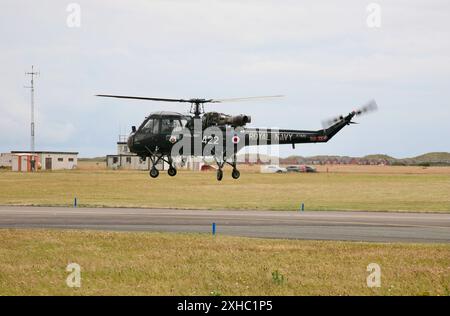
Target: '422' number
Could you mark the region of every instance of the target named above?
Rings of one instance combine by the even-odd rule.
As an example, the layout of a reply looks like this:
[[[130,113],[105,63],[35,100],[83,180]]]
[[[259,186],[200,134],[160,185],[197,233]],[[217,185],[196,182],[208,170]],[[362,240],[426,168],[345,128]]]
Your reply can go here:
[[[202,140],[202,143],[206,144],[210,143],[209,144],[217,145],[219,142],[219,136],[212,135],[208,136],[205,135]]]

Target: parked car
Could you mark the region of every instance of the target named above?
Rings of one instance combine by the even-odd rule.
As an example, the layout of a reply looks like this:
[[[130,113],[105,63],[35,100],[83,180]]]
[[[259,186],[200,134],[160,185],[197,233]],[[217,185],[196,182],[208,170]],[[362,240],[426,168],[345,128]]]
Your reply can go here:
[[[285,173],[287,172],[286,168],[283,168],[276,165],[270,165],[266,166],[262,166],[261,168],[261,172],[264,173]]]
[[[287,172],[299,172],[301,171],[299,166],[293,165],[289,166],[286,167]]]
[[[291,165],[286,167],[288,173],[289,172],[316,172],[316,168],[312,167],[313,166],[303,165],[298,166],[296,165]]]
[[[311,166],[305,166],[305,172],[317,172],[316,168]]]

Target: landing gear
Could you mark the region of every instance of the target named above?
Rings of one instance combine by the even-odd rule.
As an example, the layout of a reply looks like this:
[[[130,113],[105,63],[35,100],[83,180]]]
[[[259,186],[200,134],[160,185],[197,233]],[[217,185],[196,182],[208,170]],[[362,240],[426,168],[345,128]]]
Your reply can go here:
[[[159,176],[159,172],[156,166],[159,162],[161,160],[169,164],[168,174],[172,177],[176,175],[177,171],[173,164],[172,156],[168,155],[164,155],[157,152],[154,152],[147,148],[148,152],[150,153],[149,158],[151,162],[150,175],[150,177],[155,178]],[[167,156],[167,159],[164,157]]]
[[[216,162],[218,166],[217,175],[217,180],[220,181],[222,180],[223,176],[223,170],[222,170],[225,164],[228,164],[233,167],[232,174],[232,178],[234,179],[238,179],[240,176],[240,172],[237,170],[236,165],[236,155],[233,156],[233,160],[230,162],[231,161],[227,161],[227,157],[224,154],[221,161],[220,161],[216,158],[218,157],[214,157]]]
[[[168,172],[169,176],[173,177],[174,176],[177,174],[177,169],[171,166],[170,168],[169,166]]]
[[[159,171],[155,168],[157,167],[152,167],[150,171],[150,176],[153,178],[157,178],[159,175]]]
[[[218,169],[217,172],[217,180],[220,181],[221,181],[223,177],[223,173],[222,169]]]

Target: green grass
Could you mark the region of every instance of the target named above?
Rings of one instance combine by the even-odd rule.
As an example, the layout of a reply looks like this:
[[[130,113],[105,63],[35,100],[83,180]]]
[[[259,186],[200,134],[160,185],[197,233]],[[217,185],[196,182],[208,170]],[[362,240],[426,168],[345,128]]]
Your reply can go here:
[[[44,230],[4,230],[0,231],[0,295],[233,295],[449,295],[450,273],[450,245],[438,244],[388,244],[320,241],[273,240],[191,234],[132,233]],[[81,266],[81,288],[67,288],[65,281],[69,273],[65,271],[66,266],[73,261]],[[381,268],[381,288],[367,288],[366,278],[370,274],[366,270],[369,263],[378,263]]]
[[[178,176],[172,178],[163,172],[158,179],[150,179],[147,172],[137,171],[82,170],[70,171],[28,173],[0,172],[0,204],[9,205],[52,205],[67,206],[72,204],[76,195],[81,206],[97,206],[128,207],[224,209],[295,210],[304,201],[307,210],[350,210],[423,211],[450,212],[450,174],[346,173],[290,174],[264,174],[242,172],[240,180],[233,180],[227,170],[222,182],[215,181],[215,173],[197,173],[180,171]]]

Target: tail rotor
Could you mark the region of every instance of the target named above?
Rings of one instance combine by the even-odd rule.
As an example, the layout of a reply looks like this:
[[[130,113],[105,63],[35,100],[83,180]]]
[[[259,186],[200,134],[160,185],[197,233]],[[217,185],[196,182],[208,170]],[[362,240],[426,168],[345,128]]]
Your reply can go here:
[[[342,121],[347,120],[348,120],[347,124],[358,124],[350,120],[355,116],[359,116],[364,115],[377,110],[378,108],[377,104],[375,100],[371,100],[362,106],[356,109],[349,113],[349,115],[345,116],[341,115],[337,117],[322,121],[322,125],[324,129],[326,129],[335,124]]]

